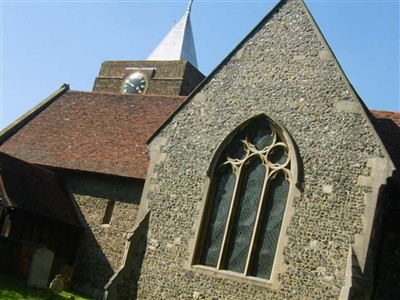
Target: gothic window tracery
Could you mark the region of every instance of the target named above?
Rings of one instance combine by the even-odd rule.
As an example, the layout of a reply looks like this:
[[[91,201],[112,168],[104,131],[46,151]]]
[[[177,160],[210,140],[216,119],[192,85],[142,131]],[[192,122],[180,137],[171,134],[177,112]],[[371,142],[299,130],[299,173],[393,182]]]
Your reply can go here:
[[[236,132],[232,139],[223,148],[215,165],[212,177],[209,194],[204,214],[195,264],[226,271],[238,273],[242,276],[249,276],[267,280],[270,279],[291,182],[291,162],[289,148],[282,135],[278,129],[270,123],[266,117],[262,116],[255,119]]]

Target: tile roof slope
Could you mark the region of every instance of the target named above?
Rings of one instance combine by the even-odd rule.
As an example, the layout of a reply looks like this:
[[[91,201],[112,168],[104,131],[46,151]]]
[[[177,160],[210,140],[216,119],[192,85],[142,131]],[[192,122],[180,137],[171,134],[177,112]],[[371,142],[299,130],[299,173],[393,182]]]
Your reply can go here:
[[[82,226],[75,211],[75,209],[66,191],[54,173],[34,165],[25,162],[8,155],[4,153],[0,152],[1,174],[3,192],[2,190],[3,197],[7,196],[8,200],[12,206],[17,207],[48,217],[66,222],[78,226]]]
[[[160,96],[119,94],[72,91],[68,91],[57,99],[47,108],[5,142],[0,149],[4,152],[34,164],[137,178],[145,178],[149,162],[147,154],[146,141],[150,136],[186,98],[179,96]]]
[[[371,120],[375,128],[382,140],[397,169],[400,169],[400,112],[380,111],[375,110],[371,110],[372,117]]]

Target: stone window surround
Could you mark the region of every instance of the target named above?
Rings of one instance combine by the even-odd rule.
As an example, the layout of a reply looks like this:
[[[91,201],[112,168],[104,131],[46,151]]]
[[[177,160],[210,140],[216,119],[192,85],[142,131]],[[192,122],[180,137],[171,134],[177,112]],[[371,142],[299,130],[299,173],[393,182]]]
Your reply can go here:
[[[294,212],[293,202],[295,198],[300,196],[300,192],[298,188],[299,179],[298,174],[299,163],[298,154],[294,141],[284,126],[268,117],[265,113],[261,113],[247,120],[234,129],[220,144],[214,154],[205,178],[202,189],[203,198],[198,205],[198,214],[195,221],[193,229],[194,234],[193,238],[189,241],[189,259],[184,263],[184,268],[195,273],[202,274],[224,279],[232,280],[274,290],[279,289],[280,284],[278,278],[279,274],[285,272],[287,266],[284,262],[283,250],[287,243],[287,237],[286,232],[292,216]],[[275,253],[275,257],[272,269],[271,276],[269,280],[244,275],[239,273],[226,270],[218,270],[214,268],[195,264],[196,256],[196,251],[200,242],[200,230],[203,226],[203,217],[205,214],[207,198],[209,198],[211,179],[210,177],[217,161],[216,159],[230,141],[239,128],[244,126],[253,120],[262,116],[268,120],[269,124],[277,130],[286,142],[289,152],[289,157],[292,165],[291,172],[292,176],[285,211],[283,217],[280,234]]]

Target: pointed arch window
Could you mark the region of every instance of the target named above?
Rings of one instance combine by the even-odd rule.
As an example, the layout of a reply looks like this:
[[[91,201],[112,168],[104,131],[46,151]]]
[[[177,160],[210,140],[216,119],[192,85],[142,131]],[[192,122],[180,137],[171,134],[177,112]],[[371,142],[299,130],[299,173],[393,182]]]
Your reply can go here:
[[[195,264],[226,271],[234,272],[246,276],[269,280],[271,275],[286,205],[291,183],[291,158],[288,145],[280,132],[265,116],[261,116],[248,123],[234,134],[224,146],[219,155],[215,160],[209,193],[200,231],[200,237],[195,256]]]

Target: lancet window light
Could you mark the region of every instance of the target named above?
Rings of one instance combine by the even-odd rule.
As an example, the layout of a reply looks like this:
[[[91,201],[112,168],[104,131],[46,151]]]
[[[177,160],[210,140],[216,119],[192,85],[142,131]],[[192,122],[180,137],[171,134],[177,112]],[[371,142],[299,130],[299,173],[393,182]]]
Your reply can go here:
[[[257,118],[239,130],[223,148],[215,165],[211,181],[211,188],[206,205],[198,247],[196,253],[195,264],[204,266],[219,270],[235,272],[243,276],[255,277],[266,280],[270,279],[291,182],[291,157],[288,146],[281,133],[264,116]]]

